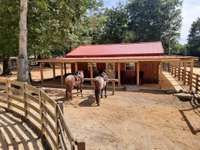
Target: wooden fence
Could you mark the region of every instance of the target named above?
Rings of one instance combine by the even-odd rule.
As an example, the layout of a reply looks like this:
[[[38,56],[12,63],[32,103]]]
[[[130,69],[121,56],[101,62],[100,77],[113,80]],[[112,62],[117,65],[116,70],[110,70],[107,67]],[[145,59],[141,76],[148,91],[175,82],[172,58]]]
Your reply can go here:
[[[42,142],[46,149],[58,149],[65,150],[69,149],[74,150],[85,150],[85,143],[77,140],[73,137],[66,123],[61,109],[59,105],[47,95],[44,91],[25,83],[9,81],[10,80],[0,80],[0,107],[5,109],[20,117],[24,121],[25,121],[39,134],[42,139]]]
[[[168,71],[172,74],[172,76],[176,78],[177,80],[182,81],[183,85],[188,85],[190,90],[191,91],[196,92],[194,93],[200,94],[200,74],[191,73],[190,71],[187,71],[186,67],[178,65],[169,65],[169,68],[167,70],[165,69],[165,71]],[[165,68],[166,68],[167,67],[163,67]]]

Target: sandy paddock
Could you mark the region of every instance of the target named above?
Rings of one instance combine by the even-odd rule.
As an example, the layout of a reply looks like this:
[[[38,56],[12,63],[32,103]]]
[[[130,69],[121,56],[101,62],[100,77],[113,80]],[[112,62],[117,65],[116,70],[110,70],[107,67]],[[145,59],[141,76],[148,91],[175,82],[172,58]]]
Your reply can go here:
[[[165,150],[200,150],[200,133],[197,132],[200,127],[200,118],[198,108],[186,111],[185,109],[189,109],[193,107],[187,102],[182,102],[172,95],[137,92],[123,92],[117,91],[115,96],[109,95],[107,99],[102,99],[100,107],[96,107],[93,95],[93,91],[89,90],[85,90],[83,99],[82,97],[74,95],[73,101],[65,102],[64,112],[65,118],[74,136],[85,141],[88,150],[150,150],[154,149]],[[196,134],[192,133],[180,111],[183,110],[182,112],[189,122]],[[60,96],[64,94],[64,90],[58,95]]]

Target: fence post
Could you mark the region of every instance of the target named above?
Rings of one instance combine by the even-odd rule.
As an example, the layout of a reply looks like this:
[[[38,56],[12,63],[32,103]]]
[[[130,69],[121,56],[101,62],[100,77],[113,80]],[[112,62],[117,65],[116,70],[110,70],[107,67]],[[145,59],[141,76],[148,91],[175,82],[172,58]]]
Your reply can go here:
[[[42,93],[40,89],[39,96],[40,107],[40,111],[41,125],[41,135],[40,135],[42,143],[44,146],[46,143],[45,137],[44,122],[44,112],[43,108],[44,110],[43,105],[44,105],[42,95]]]
[[[178,79],[180,82],[181,76],[181,64],[179,62],[178,67]]]
[[[190,79],[189,77],[190,90],[192,90],[192,86],[193,76],[193,63],[195,62],[191,61],[190,66]]]
[[[7,108],[10,109],[10,100],[9,96],[10,92],[10,82],[7,78],[6,82],[6,86],[7,100]]]
[[[23,86],[23,92],[24,106],[25,112],[24,113],[25,119],[27,116],[27,104],[26,91],[26,83],[24,83]]]
[[[77,150],[85,150],[86,148],[85,142],[80,142],[76,140],[76,142]]]
[[[59,111],[58,107],[59,107],[57,103],[56,105],[56,135],[57,137],[56,138],[57,142],[56,149],[59,149],[60,147],[60,143],[59,136],[60,132],[59,123],[58,122],[60,118]]]
[[[198,93],[198,86],[199,80],[199,76],[200,75],[196,74],[196,81],[195,92]]]

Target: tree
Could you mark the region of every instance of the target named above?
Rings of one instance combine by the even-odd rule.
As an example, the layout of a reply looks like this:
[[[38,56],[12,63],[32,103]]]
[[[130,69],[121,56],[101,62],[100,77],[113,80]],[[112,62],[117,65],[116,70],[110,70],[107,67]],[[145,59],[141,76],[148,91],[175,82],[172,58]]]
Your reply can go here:
[[[126,10],[123,5],[119,4],[116,8],[108,9],[106,9],[104,13],[100,16],[104,16],[105,20],[104,19],[104,24],[102,28],[100,28],[100,31],[98,35],[99,36],[96,42],[99,43],[119,43],[123,42],[124,38],[125,35],[127,30],[128,24],[128,14]]]
[[[193,22],[190,32],[188,39],[188,48],[191,55],[200,57],[200,18],[197,19],[197,20]]]
[[[19,46],[18,64],[18,74],[17,79],[24,82],[28,81],[29,77],[28,65],[27,52],[27,20],[28,4],[28,0],[20,0],[20,20],[19,25],[20,29]]]
[[[169,49],[169,43],[173,43],[172,41],[176,40],[177,36],[179,36],[179,31],[181,24],[181,8],[182,2],[179,0],[130,0],[128,4],[127,5],[127,9],[129,17],[129,24],[128,26],[130,31],[135,31],[136,41],[140,42],[141,41],[157,41],[162,40],[165,47]]]
[[[50,0],[52,1],[40,0],[29,0],[28,5],[28,20],[27,24],[28,38],[28,43],[27,48],[28,52],[28,56],[32,55],[45,57],[51,55],[52,53],[57,54],[58,50],[60,55],[66,51],[80,44],[85,32],[87,32],[86,27],[83,23],[84,19],[83,18],[89,9],[92,9],[94,5],[96,5],[97,0],[86,0],[68,1],[62,0],[58,1]],[[19,12],[20,0],[14,0],[10,1],[0,0],[0,49],[0,57],[5,63],[4,67],[4,71],[6,71],[8,67],[8,60],[10,56],[16,56],[19,48]],[[84,30],[79,29],[80,25]],[[91,39],[87,38],[86,43]],[[5,72],[8,73],[9,71]]]
[[[10,56],[16,56],[17,54],[18,49],[19,45],[19,27],[18,29],[19,21],[19,1],[17,0],[8,1],[4,1],[0,0],[0,58],[3,63],[3,74],[9,74],[10,71],[8,65],[8,61]]]

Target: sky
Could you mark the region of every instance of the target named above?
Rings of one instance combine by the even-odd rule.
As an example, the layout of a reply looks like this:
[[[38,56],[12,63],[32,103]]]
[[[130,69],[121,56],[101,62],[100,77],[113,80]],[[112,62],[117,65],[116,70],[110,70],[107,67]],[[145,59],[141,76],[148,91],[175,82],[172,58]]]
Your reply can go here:
[[[181,42],[179,43],[186,44],[187,42],[188,35],[191,27],[192,22],[197,20],[198,17],[200,17],[200,0],[183,0],[182,17],[183,18],[181,30],[181,35],[179,40]],[[104,0],[104,4],[105,6],[110,8],[116,6],[119,2],[122,3],[126,3],[127,0]]]

